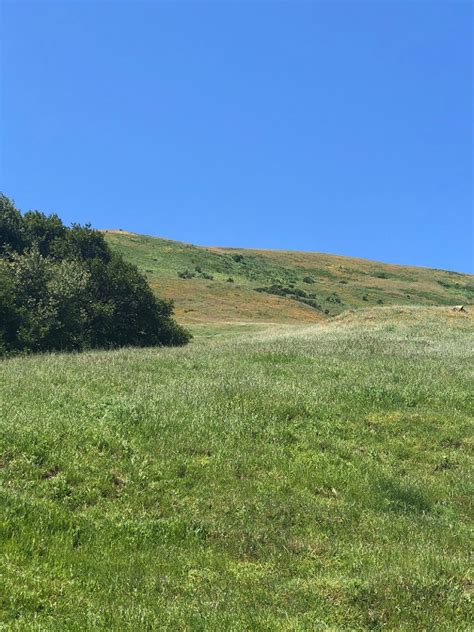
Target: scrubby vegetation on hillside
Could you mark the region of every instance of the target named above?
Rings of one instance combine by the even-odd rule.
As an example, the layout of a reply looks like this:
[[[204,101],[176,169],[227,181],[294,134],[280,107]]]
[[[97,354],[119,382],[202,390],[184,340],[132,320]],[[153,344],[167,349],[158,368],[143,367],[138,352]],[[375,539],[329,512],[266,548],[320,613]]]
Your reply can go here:
[[[200,247],[173,241],[117,231],[107,231],[105,237],[113,250],[122,254],[125,259],[134,263],[146,274],[151,286],[159,291],[160,295],[171,297],[175,300],[176,314],[180,322],[201,323],[210,321],[299,322],[320,322],[351,308],[385,305],[452,305],[472,302],[474,298],[474,278],[470,275],[438,270],[386,264],[359,259],[318,253]]]
[[[179,349],[135,349],[15,358],[0,363],[0,628],[13,631],[152,630],[260,631],[339,630],[421,630],[466,631],[472,628],[471,526],[472,520],[472,313],[455,313],[447,308],[382,308],[348,312],[322,325],[299,326],[275,325],[195,326],[195,344]]]
[[[74,225],[70,228],[64,226],[58,216],[32,211],[22,215],[7,197],[0,195],[0,355],[22,351],[77,350],[88,348],[107,348],[128,345],[178,345],[186,343],[190,335],[172,319],[172,301],[157,299],[137,267],[110,249],[102,234],[86,226]]]

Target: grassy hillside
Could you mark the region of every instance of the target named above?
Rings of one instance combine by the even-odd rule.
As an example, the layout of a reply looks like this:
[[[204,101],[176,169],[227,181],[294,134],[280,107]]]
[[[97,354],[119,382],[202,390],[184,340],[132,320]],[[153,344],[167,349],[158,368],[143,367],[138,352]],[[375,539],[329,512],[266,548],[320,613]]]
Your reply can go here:
[[[470,629],[470,526],[472,519],[472,400],[471,393],[473,316],[439,308],[380,308],[345,314],[321,325],[234,325],[227,330],[207,323],[194,327],[195,342],[182,349],[142,349],[16,358],[0,362],[0,575],[0,628],[7,630],[341,630],[466,630]],[[157,241],[155,257],[165,245]]]
[[[314,253],[214,248],[204,248],[178,242],[117,231],[107,231],[106,237],[112,247],[139,266],[146,274],[150,283],[159,295],[175,300],[177,318],[184,323],[245,321],[293,323],[302,322],[320,322],[330,315],[335,315],[348,308],[400,304],[445,305],[472,302],[474,295],[474,278],[468,275],[429,269],[384,264],[360,259]]]

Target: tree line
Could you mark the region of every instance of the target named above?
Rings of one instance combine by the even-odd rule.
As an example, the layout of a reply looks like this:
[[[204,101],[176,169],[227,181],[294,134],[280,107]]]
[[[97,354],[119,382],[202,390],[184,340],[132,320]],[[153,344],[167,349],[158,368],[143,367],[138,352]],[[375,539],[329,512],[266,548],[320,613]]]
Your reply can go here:
[[[56,214],[48,215],[38,211],[20,212],[9,198],[0,193],[0,356],[17,352],[42,352],[56,350],[66,351],[127,346],[184,345],[190,340],[190,334],[173,319],[173,302],[157,298],[136,266],[125,261],[118,253],[112,252],[101,233],[86,225],[73,224],[67,228]]]

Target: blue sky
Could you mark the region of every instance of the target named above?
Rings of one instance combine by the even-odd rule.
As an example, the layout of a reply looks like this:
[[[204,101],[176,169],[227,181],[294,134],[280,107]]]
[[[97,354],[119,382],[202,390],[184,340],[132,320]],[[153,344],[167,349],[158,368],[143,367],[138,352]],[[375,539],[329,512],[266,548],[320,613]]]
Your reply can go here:
[[[357,2],[221,2],[2,2],[1,159],[0,188],[23,210],[34,208],[59,214],[65,222],[90,222],[98,228],[114,227],[201,244],[312,250],[463,271],[472,271],[472,177],[473,157],[472,116],[473,10],[470,2],[390,1]]]

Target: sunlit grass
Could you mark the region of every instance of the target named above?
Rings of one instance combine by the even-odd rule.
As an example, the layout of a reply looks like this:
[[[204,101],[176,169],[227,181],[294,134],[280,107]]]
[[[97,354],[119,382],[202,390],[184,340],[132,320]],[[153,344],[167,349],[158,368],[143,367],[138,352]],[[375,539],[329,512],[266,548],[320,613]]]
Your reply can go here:
[[[469,561],[472,487],[472,316],[439,309],[388,308],[347,314],[325,325],[296,326],[210,325],[196,327],[193,344],[181,349],[124,349],[118,351],[16,358],[0,363],[1,586],[0,619],[4,629],[13,630],[468,630],[472,584]]]

